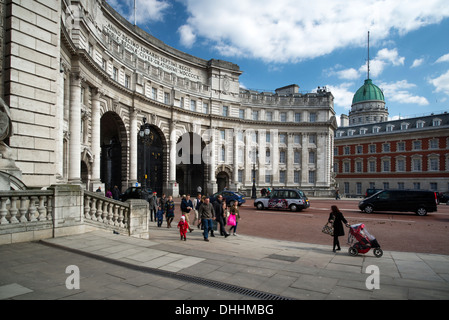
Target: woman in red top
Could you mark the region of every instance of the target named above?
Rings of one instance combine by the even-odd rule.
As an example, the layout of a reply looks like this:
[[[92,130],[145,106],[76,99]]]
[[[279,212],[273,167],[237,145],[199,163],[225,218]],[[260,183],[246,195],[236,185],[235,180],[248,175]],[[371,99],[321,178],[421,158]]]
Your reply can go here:
[[[186,241],[186,237],[187,231],[189,228],[188,222],[186,220],[184,215],[180,217],[182,218],[181,219],[178,224],[178,227],[180,231],[181,239],[182,240]]]

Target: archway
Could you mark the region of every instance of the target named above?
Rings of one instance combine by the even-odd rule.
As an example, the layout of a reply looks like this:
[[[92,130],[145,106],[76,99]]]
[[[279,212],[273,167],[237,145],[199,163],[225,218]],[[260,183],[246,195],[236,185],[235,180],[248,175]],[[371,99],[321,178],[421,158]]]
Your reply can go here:
[[[127,162],[126,145],[127,138],[126,135],[126,129],[119,115],[114,112],[109,111],[104,114],[101,119],[101,168],[100,173],[101,181],[105,184],[105,188],[113,188],[116,184],[121,191],[123,178],[126,177],[127,168],[126,167]]]
[[[196,191],[199,185],[203,190],[206,190],[207,172],[206,165],[202,158],[202,154],[203,150],[206,146],[206,144],[198,134],[190,132],[184,134],[178,139],[177,146],[177,167],[176,172],[177,176],[176,178],[179,184],[179,194],[196,194]]]
[[[164,153],[165,145],[163,135],[157,127],[151,126],[150,136],[147,144],[145,147],[140,137],[138,137],[138,181],[143,185],[144,180],[146,177],[146,186],[153,191],[157,192],[159,197],[163,193],[164,170]],[[146,168],[144,171],[144,164]]]

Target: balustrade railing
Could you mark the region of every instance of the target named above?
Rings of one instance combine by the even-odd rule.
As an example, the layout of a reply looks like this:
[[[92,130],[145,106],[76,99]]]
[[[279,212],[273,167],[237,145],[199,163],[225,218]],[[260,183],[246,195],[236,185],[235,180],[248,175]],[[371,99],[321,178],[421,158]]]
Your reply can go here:
[[[0,225],[7,225],[32,222],[36,222],[52,220],[54,191],[50,190],[28,190],[26,191],[11,191],[1,192],[0,197]]]
[[[129,230],[130,214],[130,205],[127,203],[115,200],[105,197],[101,194],[95,193],[97,192],[84,191],[84,221],[99,227],[111,229],[122,229]]]

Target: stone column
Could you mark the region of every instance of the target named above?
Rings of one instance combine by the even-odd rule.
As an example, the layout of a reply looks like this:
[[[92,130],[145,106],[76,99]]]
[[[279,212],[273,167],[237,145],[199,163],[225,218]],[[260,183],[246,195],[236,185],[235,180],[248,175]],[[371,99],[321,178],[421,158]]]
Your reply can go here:
[[[130,180],[130,185],[134,185],[138,181],[137,172],[138,158],[137,154],[138,146],[138,125],[137,120],[138,110],[133,108],[130,112],[130,166],[129,170]]]
[[[234,190],[238,190],[238,172],[239,168],[238,163],[238,131],[233,131],[233,174]]]
[[[216,128],[212,127],[209,132],[210,132],[209,142],[210,158],[208,159],[209,163],[209,177],[208,190],[210,194],[216,193],[218,189],[217,183],[216,180],[216,142],[215,144],[216,136]]]
[[[179,186],[176,180],[176,166],[177,156],[176,145],[177,141],[176,128],[176,121],[172,120],[170,124],[170,151],[168,159],[169,159],[169,180],[167,194],[175,197],[179,195]]]
[[[93,155],[92,174],[92,191],[95,191],[101,183],[100,175],[101,165],[101,123],[100,104],[100,100],[102,93],[97,89],[93,91],[92,102],[92,113],[91,124],[92,144],[91,146]]]
[[[309,167],[308,163],[309,159],[309,134],[307,133],[303,133],[302,136],[302,144],[301,165],[301,185],[303,186],[308,184],[308,177]]]
[[[292,133],[288,133],[287,136],[287,153],[286,180],[287,186],[293,186],[294,184],[294,153],[293,144],[294,134]]]
[[[70,133],[69,150],[69,162],[68,179],[70,184],[81,184],[81,84],[82,80],[79,73],[72,73],[70,76],[70,116],[69,129]]]

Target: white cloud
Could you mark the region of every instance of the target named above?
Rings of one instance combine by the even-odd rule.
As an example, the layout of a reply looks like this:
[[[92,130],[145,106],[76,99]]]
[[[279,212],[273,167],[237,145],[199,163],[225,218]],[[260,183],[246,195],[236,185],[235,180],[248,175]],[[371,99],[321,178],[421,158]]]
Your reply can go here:
[[[449,53],[445,55],[444,55],[437,59],[435,63],[449,62]]]
[[[424,61],[424,59],[422,58],[420,59],[415,59],[412,64],[410,68],[415,68],[421,66]]]
[[[169,1],[165,0],[136,0],[136,23],[138,24],[145,23],[151,21],[162,21],[164,17],[166,10],[171,7]],[[134,21],[134,1],[109,0],[109,4],[118,12],[129,21],[133,23]]]
[[[430,83],[435,86],[435,92],[442,92],[448,95],[449,95],[449,69],[446,73],[434,79],[430,79],[429,82]]]
[[[353,85],[353,83],[342,83],[337,86],[330,85],[326,85],[327,90],[331,92],[334,97],[334,103],[335,107],[343,108],[345,110],[349,110],[351,109],[352,101],[354,96],[354,92],[350,89]]]
[[[182,25],[178,30],[179,35],[180,33],[180,41],[182,45],[188,48],[191,48],[195,42],[196,40],[196,36],[189,25]]]
[[[220,53],[229,56],[242,55],[271,62],[293,62],[325,55],[337,49],[365,45],[366,33],[370,29],[379,42],[385,39],[394,32],[405,34],[428,24],[437,23],[449,15],[449,7],[444,0],[430,0],[426,1],[410,0],[406,1],[388,0],[367,1],[351,0],[316,0],[312,2],[304,0],[214,0],[184,0],[190,17],[186,23],[197,38],[205,39]],[[381,61],[387,61],[394,65],[401,65],[405,62],[393,51],[388,50],[380,53]]]
[[[416,104],[421,106],[425,106],[429,105],[429,101],[424,97],[416,95],[410,92],[410,90],[416,88],[416,85],[408,82],[407,80],[395,81],[397,82],[387,83],[383,82],[379,83],[379,87],[383,90],[385,96],[387,97],[388,101],[397,103],[402,104]]]

